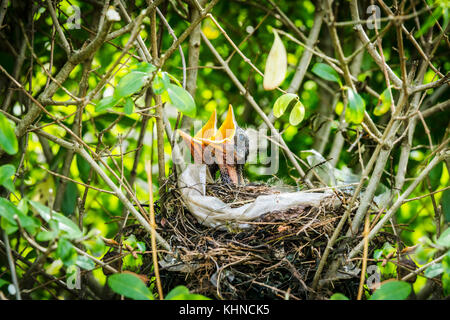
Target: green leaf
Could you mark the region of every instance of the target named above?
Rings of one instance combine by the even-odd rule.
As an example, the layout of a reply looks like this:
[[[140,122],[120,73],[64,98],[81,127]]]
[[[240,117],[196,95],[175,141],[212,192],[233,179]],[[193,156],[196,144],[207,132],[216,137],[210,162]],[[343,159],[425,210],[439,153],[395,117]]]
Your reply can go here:
[[[154,299],[151,293],[144,283],[136,276],[128,273],[112,274],[108,279],[108,284],[111,289],[115,292],[126,297],[136,300],[152,300]]]
[[[56,234],[55,236],[54,232],[46,231],[41,231],[37,234],[36,239],[37,241],[44,242],[52,240],[58,235]]]
[[[64,191],[63,199],[61,205],[61,210],[64,215],[68,216],[74,214],[76,205],[77,204],[78,192],[77,185],[73,182],[69,181],[66,183],[66,187]]]
[[[77,166],[81,180],[86,183],[89,179],[89,174],[91,166],[90,165],[84,158],[77,154],[76,156],[76,160]]]
[[[344,104],[340,101],[338,102],[337,103],[335,108],[335,112],[337,115],[341,115],[344,109]]]
[[[445,219],[446,223],[450,222],[450,189],[448,189],[443,192],[441,200],[442,209]]]
[[[66,237],[69,239],[73,239],[82,238],[83,234],[75,223],[71,220],[63,215],[59,213],[55,212],[42,204],[31,200],[29,202],[44,220],[48,223],[51,219],[55,219],[58,223],[58,228],[66,233]]]
[[[404,281],[389,281],[391,282],[386,282],[379,287],[373,294],[369,300],[405,300],[410,294],[412,289],[410,284]]]
[[[190,294],[185,294],[176,296],[169,300],[211,300],[211,299],[205,296],[198,294],[194,294],[188,293]]]
[[[95,110],[96,112],[100,112],[113,107],[117,105],[119,103],[120,99],[115,97],[116,96],[110,96],[103,98],[96,106]]]
[[[340,84],[341,86],[341,81],[339,76],[337,72],[330,66],[327,64],[321,63],[317,63],[312,67],[312,72],[321,78],[330,81],[336,82]]]
[[[330,300],[349,300],[349,298],[344,295],[340,293],[337,293],[333,294],[330,298]]]
[[[75,288],[77,285],[78,280],[80,272],[79,268],[74,264],[70,264],[66,269],[66,283],[69,288]]]
[[[448,227],[440,236],[438,240],[435,242],[439,245],[445,247],[450,247],[450,227]]]
[[[374,251],[373,258],[377,260],[381,258],[383,254],[383,250],[382,249],[378,249]]]
[[[189,294],[189,289],[186,287],[182,285],[179,285],[174,288],[165,296],[165,300],[175,300],[173,298],[179,295],[182,295]]]
[[[16,221],[15,221],[14,217],[16,214],[19,218],[19,215],[23,215],[21,211],[12,203],[8,200],[4,198],[0,198],[0,216],[1,216],[10,222],[11,224],[16,225]]]
[[[432,265],[426,269],[424,273],[425,277],[429,278],[433,278],[443,273],[444,271],[443,265],[441,263],[437,263],[437,264]]]
[[[18,229],[18,225],[14,223],[14,224],[12,223],[7,219],[3,217],[1,217],[0,222],[0,226],[6,233],[8,235],[15,233]]]
[[[101,257],[99,256],[103,255],[105,249],[105,245],[103,241],[100,237],[98,237],[94,239],[96,240],[87,240],[83,241],[83,244],[91,251],[92,255],[96,257]]]
[[[448,25],[450,20],[449,13],[449,8],[447,7],[443,7],[443,19],[442,30],[446,30],[446,29]]]
[[[137,241],[137,240],[134,234],[132,234],[126,238],[123,242],[123,243],[128,245],[134,249],[135,247],[136,249]]]
[[[137,65],[137,68],[131,70],[133,71],[137,71],[149,74],[150,73],[156,70],[157,68],[153,65],[149,63],[145,62],[142,62]]]
[[[385,242],[383,245],[383,248],[382,248],[385,255],[387,256],[388,254],[396,251],[396,247],[395,249],[389,242]]]
[[[48,241],[55,239],[58,235],[59,231],[58,222],[55,220],[51,220],[49,221],[50,231],[42,231],[37,234],[36,239],[43,242]]]
[[[12,177],[15,173],[15,168],[14,166],[10,164],[5,164],[7,165],[0,166],[0,185],[5,187],[7,189],[12,192],[15,190],[13,182]]]
[[[295,126],[299,124],[304,118],[305,113],[305,109],[303,105],[299,100],[294,106],[290,114],[289,121],[291,125]]]
[[[182,87],[182,85],[178,79],[174,76],[168,73],[166,73],[169,78],[170,79],[175,82],[175,84],[179,86],[180,87]]]
[[[428,16],[428,17],[424,24],[423,23],[421,27],[414,35],[414,37],[417,38],[423,35],[427,32],[429,28],[436,24],[437,21],[441,16],[443,12],[442,7],[438,6],[433,12],[431,16]]]
[[[127,97],[126,99],[125,97],[124,110],[125,114],[129,115],[133,113],[134,109],[134,103],[131,97]]]
[[[16,215],[21,225],[28,233],[35,234],[39,225],[39,221],[32,217],[27,216],[20,211],[15,205],[8,200],[4,198],[0,198],[0,215],[7,221],[9,225],[9,229],[6,234],[10,234],[16,231],[18,228],[17,222],[14,218]]]
[[[383,115],[384,114],[390,110],[392,102],[391,99],[391,94],[389,88],[386,88],[380,96],[378,103],[373,112],[374,115],[379,116]]]
[[[63,263],[61,259],[55,259],[51,264],[46,267],[45,268],[46,273],[52,275],[56,275],[59,271],[63,265]]]
[[[448,273],[444,273],[441,278],[443,290],[443,295],[446,296],[450,295],[450,274]]]
[[[131,95],[135,93],[140,90],[145,83],[146,78],[148,77],[148,73],[137,71],[132,71],[120,79],[120,80],[114,91],[114,97],[117,99],[123,98]]]
[[[137,255],[136,259],[133,255],[128,255],[123,258],[123,265],[124,269],[132,271],[138,272],[141,267],[142,267],[143,263],[143,259],[141,254],[137,254]]]
[[[437,249],[431,248],[428,247],[428,244],[420,244],[416,250],[415,251],[414,255],[418,262],[422,264],[423,264],[430,260],[429,259],[433,256]]]
[[[350,89],[347,90],[348,100],[348,104],[345,113],[345,120],[349,123],[359,124],[363,121],[364,117],[365,106],[365,102],[359,94]]]
[[[173,84],[169,84],[167,90],[168,93],[171,100],[171,104],[181,112],[191,117],[195,117],[196,111],[196,106],[194,101],[191,95],[183,88]]]
[[[159,95],[166,91],[170,83],[170,79],[166,72],[161,72],[163,73],[158,73],[155,77],[152,83],[152,88],[154,93]]]
[[[142,252],[143,252],[147,249],[146,248],[145,242],[137,242],[136,245],[138,250]]]
[[[281,96],[276,100],[273,108],[273,112],[274,116],[278,118],[282,116],[290,104],[294,99],[298,99],[298,95],[291,93],[286,93]]]
[[[3,113],[0,113],[0,148],[4,150],[7,153],[11,155],[16,154],[18,150],[18,143],[17,138],[14,131],[15,129],[15,125],[7,119]]]
[[[95,267],[95,262],[91,259],[85,256],[78,256],[77,260],[76,261],[76,265],[83,269],[88,270],[93,270]]]
[[[69,266],[74,265],[77,260],[78,256],[72,244],[67,239],[63,238],[61,238],[60,240],[59,238],[57,249],[55,253],[58,258],[61,259],[64,264],[64,265]]]
[[[443,169],[443,163],[438,163],[429,173],[430,182],[431,188],[432,190],[436,190],[439,186],[440,184],[440,180],[442,175]]]
[[[442,261],[442,267],[444,268],[444,272],[447,274],[450,274],[450,250],[448,250],[443,260]]]
[[[28,199],[25,197],[23,197],[19,202],[17,205],[17,208],[25,215],[27,214],[29,209],[28,206]]]
[[[5,280],[1,279],[0,280],[0,288],[5,285],[8,284],[9,284],[11,283]]]
[[[166,295],[165,300],[210,300],[210,299],[202,295],[189,293],[189,289],[184,286],[181,285],[174,288]]]

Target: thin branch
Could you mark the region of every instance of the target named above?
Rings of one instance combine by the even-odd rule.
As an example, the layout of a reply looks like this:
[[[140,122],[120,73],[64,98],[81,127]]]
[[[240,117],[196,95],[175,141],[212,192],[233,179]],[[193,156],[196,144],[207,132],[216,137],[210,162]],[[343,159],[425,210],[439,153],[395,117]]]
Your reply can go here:
[[[374,46],[371,42],[364,30],[361,23],[358,23],[354,26],[363,45],[367,45],[367,51],[380,68],[381,69],[386,68],[388,72],[389,76],[394,84],[398,87],[402,87],[402,82],[400,78],[395,74],[389,66],[383,63],[382,59],[376,50]],[[351,0],[350,5],[351,14],[354,21],[360,21],[358,9],[358,2],[355,0]]]
[[[436,264],[437,263],[441,262],[443,260],[447,254],[444,254],[439,257],[433,260],[419,268],[418,268],[407,275],[406,275],[400,280],[405,281],[406,281],[415,276],[416,275],[417,275],[429,267]]]
[[[62,47],[68,56],[70,56],[71,52],[71,48],[68,41],[67,40],[57,18],[56,13],[51,0],[47,0],[47,4],[53,23],[54,27],[55,26],[59,36],[61,43]]]
[[[422,170],[420,175],[418,176],[389,209],[384,216],[375,226],[370,232],[368,237],[369,241],[373,239],[374,235],[375,237],[381,229],[390,219],[394,215],[404,202],[407,198],[414,190],[418,185],[428,174],[437,164],[449,156],[447,151],[443,150],[440,154],[435,156],[426,167]],[[362,248],[364,244],[364,240],[356,245],[349,254],[348,259],[354,258],[356,255]]]
[[[113,190],[115,194],[120,200],[128,209],[144,228],[147,232],[152,233],[152,227],[142,215],[137,211],[133,205],[116,185],[109,177],[101,168],[84,149],[78,146],[72,145],[75,151],[83,157],[102,178],[109,187]],[[155,236],[161,246],[165,249],[171,252],[172,251],[170,245],[160,236],[158,232],[154,231],[155,232]]]
[[[16,271],[13,257],[11,251],[10,243],[9,241],[9,237],[6,232],[6,231],[2,230],[5,247],[6,253],[7,258],[10,270],[11,276],[12,281],[16,291],[15,293],[17,301],[18,300],[22,300]]]
[[[153,188],[152,179],[151,164],[150,160],[146,162],[146,169],[148,182],[149,192],[149,202],[150,220],[152,228],[151,238],[152,252],[153,264],[157,287],[159,295],[159,299],[162,300],[164,299],[160,276],[159,273],[159,268],[157,251],[156,242],[156,234],[155,236],[156,227],[155,216],[153,204]]]

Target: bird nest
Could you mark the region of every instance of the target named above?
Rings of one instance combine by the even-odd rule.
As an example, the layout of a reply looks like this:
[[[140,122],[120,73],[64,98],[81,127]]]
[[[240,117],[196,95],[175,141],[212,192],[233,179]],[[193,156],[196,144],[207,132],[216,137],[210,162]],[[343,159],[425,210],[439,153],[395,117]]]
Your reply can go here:
[[[186,285],[191,291],[213,298],[226,299],[309,299],[327,298],[331,292],[322,288],[320,293],[312,289],[312,280],[327,243],[344,212],[343,207],[324,202],[318,207],[297,206],[284,211],[274,211],[247,223],[252,226],[244,229],[231,225],[224,229],[206,227],[197,221],[185,206],[179,189],[175,181],[169,181],[163,209],[156,205],[158,232],[169,242],[175,253],[160,257],[160,275],[166,291],[180,284]],[[239,187],[216,183],[206,185],[206,195],[215,196],[234,207],[253,200],[262,194],[272,194],[281,191],[266,184],[252,184]],[[354,294],[359,282],[359,275],[347,276],[340,280],[333,281],[333,291],[338,290],[351,298]],[[347,239],[349,248],[360,239]],[[349,195],[338,194],[342,204]],[[340,252],[333,252],[328,259],[333,259],[333,255]]]

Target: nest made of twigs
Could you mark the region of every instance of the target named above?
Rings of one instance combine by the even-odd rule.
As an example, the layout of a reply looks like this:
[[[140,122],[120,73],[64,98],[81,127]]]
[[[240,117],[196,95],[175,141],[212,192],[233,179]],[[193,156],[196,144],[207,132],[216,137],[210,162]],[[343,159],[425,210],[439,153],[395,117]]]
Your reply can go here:
[[[187,267],[182,270],[171,268],[161,268],[162,281],[167,290],[179,284],[185,285],[193,291],[213,298],[226,299],[282,299],[287,296],[291,299],[305,299],[326,297],[329,292],[321,293],[312,290],[311,285],[313,277],[328,241],[344,212],[343,206],[337,208],[325,202],[319,207],[295,207],[288,210],[271,212],[250,223],[252,228],[240,229],[231,226],[226,230],[205,227],[196,220],[184,205],[179,191],[175,183],[169,183],[168,191],[164,200],[165,206],[158,215],[157,223],[161,234],[176,251],[178,264]],[[280,192],[279,189],[266,184],[253,184],[237,187],[216,183],[207,185],[206,195],[215,196],[232,206],[238,206],[253,200],[259,195]],[[337,286],[341,291],[352,298],[359,282],[359,277],[350,277],[350,279],[333,283],[335,291]],[[345,202],[347,195],[340,194],[341,201]]]

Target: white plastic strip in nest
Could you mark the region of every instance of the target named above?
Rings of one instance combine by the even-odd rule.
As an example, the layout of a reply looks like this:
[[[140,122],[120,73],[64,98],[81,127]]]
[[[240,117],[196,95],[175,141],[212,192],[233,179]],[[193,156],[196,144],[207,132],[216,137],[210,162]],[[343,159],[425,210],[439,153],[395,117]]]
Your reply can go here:
[[[330,193],[322,193],[290,192],[258,196],[253,202],[234,208],[215,197],[205,195],[206,193],[207,167],[203,164],[189,164],[179,177],[178,182],[183,199],[187,207],[200,223],[208,227],[226,229],[227,225],[237,225],[241,228],[247,228],[252,226],[244,221],[251,221],[267,213],[286,210],[296,206],[313,207],[319,207],[324,200],[331,200],[334,207],[340,205],[340,201]]]

